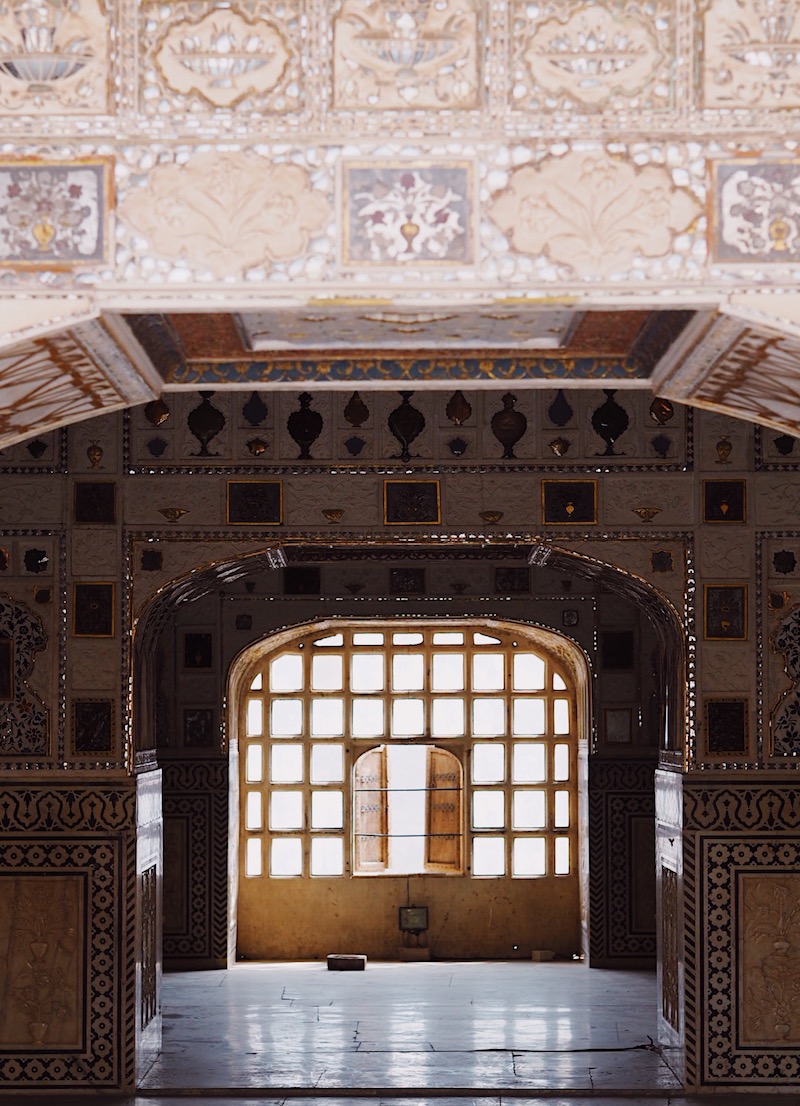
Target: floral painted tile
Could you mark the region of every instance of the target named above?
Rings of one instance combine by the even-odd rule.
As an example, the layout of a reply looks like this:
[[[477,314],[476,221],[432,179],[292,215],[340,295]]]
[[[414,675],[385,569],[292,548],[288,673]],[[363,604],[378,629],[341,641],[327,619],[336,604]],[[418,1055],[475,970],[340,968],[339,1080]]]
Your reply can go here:
[[[104,159],[51,163],[16,161],[0,162],[0,265],[18,268],[46,268],[94,263],[104,260],[108,244],[107,220],[110,185],[110,162]]]
[[[427,161],[408,164],[395,162],[347,163],[343,166],[342,189],[344,223],[341,247],[344,266],[441,264],[470,265],[474,262],[475,248],[473,185],[473,166],[469,161],[434,163]]]
[[[738,159],[726,162],[712,162],[714,214],[711,230],[711,250],[719,262],[750,262],[795,263],[800,259],[800,160],[773,160]]]

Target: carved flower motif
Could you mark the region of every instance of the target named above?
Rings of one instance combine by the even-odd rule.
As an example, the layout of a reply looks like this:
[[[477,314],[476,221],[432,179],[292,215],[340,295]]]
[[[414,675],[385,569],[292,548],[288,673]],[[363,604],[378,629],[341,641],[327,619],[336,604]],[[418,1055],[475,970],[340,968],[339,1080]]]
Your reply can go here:
[[[147,188],[131,193],[122,206],[123,218],[149,241],[151,248],[162,256],[182,259],[215,272],[218,276],[239,275],[252,267],[301,256],[307,248],[310,236],[324,226],[331,212],[326,198],[312,188],[308,173],[297,165],[273,165],[249,153],[223,154],[211,152],[196,155],[184,167],[173,164],[156,168],[149,176]]]
[[[675,187],[667,170],[653,165],[639,170],[602,152],[592,156],[575,153],[548,161],[540,168],[525,166],[514,173],[507,188],[495,200],[489,211],[490,217],[508,235],[514,247],[522,253],[545,255],[556,262],[568,265],[583,276],[596,277],[625,270],[637,256],[656,257],[669,253],[675,236],[687,229],[700,213],[700,204],[690,192]]]

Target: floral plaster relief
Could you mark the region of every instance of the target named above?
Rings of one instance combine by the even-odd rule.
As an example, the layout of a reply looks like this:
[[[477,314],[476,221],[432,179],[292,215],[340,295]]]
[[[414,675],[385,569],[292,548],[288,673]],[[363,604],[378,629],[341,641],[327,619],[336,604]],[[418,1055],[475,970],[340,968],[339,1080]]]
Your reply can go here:
[[[524,166],[513,173],[506,188],[493,200],[488,213],[520,253],[546,256],[582,276],[594,278],[628,270],[637,257],[653,258],[669,254],[677,235],[687,230],[701,213],[700,203],[689,191],[675,187],[667,170],[653,165],[640,169],[600,151],[591,153],[572,153],[545,161],[539,166]]]
[[[614,100],[641,97],[649,91],[659,75],[663,76],[654,98],[664,106],[669,92],[668,75],[669,55],[664,16],[657,22],[652,9],[644,10],[633,4],[617,9],[593,3],[572,4],[557,7],[548,18],[533,23],[533,28],[522,40],[521,55],[531,87],[525,88],[526,81],[514,88],[514,98],[519,100],[532,93],[547,107],[557,107],[571,101],[594,111]]]
[[[480,88],[479,5],[472,0],[401,0],[345,0],[334,22],[334,106],[338,109],[365,109],[384,110],[436,108],[473,108],[479,106]]]
[[[296,166],[271,163],[251,153],[208,153],[199,153],[184,164],[161,165],[150,174],[146,186],[129,194],[122,204],[122,217],[144,236],[161,256],[180,259],[221,276],[237,276],[254,267],[297,257],[305,253],[311,235],[325,226],[331,213],[326,197],[313,190],[307,171]]]
[[[39,114],[55,111],[73,113],[106,112],[108,96],[108,14],[97,0],[8,0],[0,5],[0,111]]]
[[[742,1043],[753,1045],[771,1043],[797,1047],[800,1043],[800,875],[786,873],[779,876],[742,874],[744,943],[743,948]]]
[[[727,0],[713,0],[704,15],[703,95],[705,107],[768,108],[790,108],[800,106],[800,21],[797,4],[789,0],[738,0],[734,5]]]
[[[260,14],[257,19],[250,19],[233,4],[225,8],[213,8],[198,19],[187,17],[171,25],[165,33],[155,54],[155,63],[165,84],[183,95],[195,93],[215,107],[230,108],[246,98],[264,96],[283,83],[294,53],[278,26]]]

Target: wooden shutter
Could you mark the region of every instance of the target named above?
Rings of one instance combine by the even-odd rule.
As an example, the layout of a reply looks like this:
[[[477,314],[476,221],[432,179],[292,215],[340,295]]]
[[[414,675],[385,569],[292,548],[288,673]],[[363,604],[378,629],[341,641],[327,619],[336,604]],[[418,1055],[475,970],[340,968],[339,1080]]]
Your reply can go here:
[[[380,747],[364,754],[357,760],[354,771],[354,814],[355,868],[356,872],[385,870],[388,862],[388,836],[387,765],[386,748]]]
[[[458,761],[450,752],[434,747],[427,747],[427,811],[426,868],[440,870],[461,871],[462,816],[461,811],[461,767]]]

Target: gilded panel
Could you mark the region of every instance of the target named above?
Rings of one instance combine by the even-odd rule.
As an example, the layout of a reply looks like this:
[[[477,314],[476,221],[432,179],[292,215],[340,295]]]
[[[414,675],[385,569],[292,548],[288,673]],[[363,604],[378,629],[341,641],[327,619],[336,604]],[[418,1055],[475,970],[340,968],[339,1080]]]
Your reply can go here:
[[[221,108],[280,114],[296,112],[302,107],[303,89],[302,25],[304,0],[282,0],[278,4],[262,0],[234,0],[225,6],[211,2],[180,1],[166,4],[145,3],[141,10],[140,50],[142,59],[141,110],[147,114],[161,114],[167,111],[202,112]]]
[[[675,11],[674,1],[660,0],[656,3],[596,3],[585,0],[564,4],[550,2],[534,6],[523,0],[517,0],[512,12],[513,40],[511,106],[529,111],[571,111],[594,112],[627,110],[664,111],[672,106]]]
[[[104,113],[108,110],[109,88],[109,36],[110,16],[104,0],[12,0],[0,8],[0,112],[45,115],[55,112],[75,114]]]
[[[475,0],[407,0],[403,4],[389,0],[344,0],[333,22],[333,107],[340,110],[472,109],[480,106],[482,95],[482,5]]]

